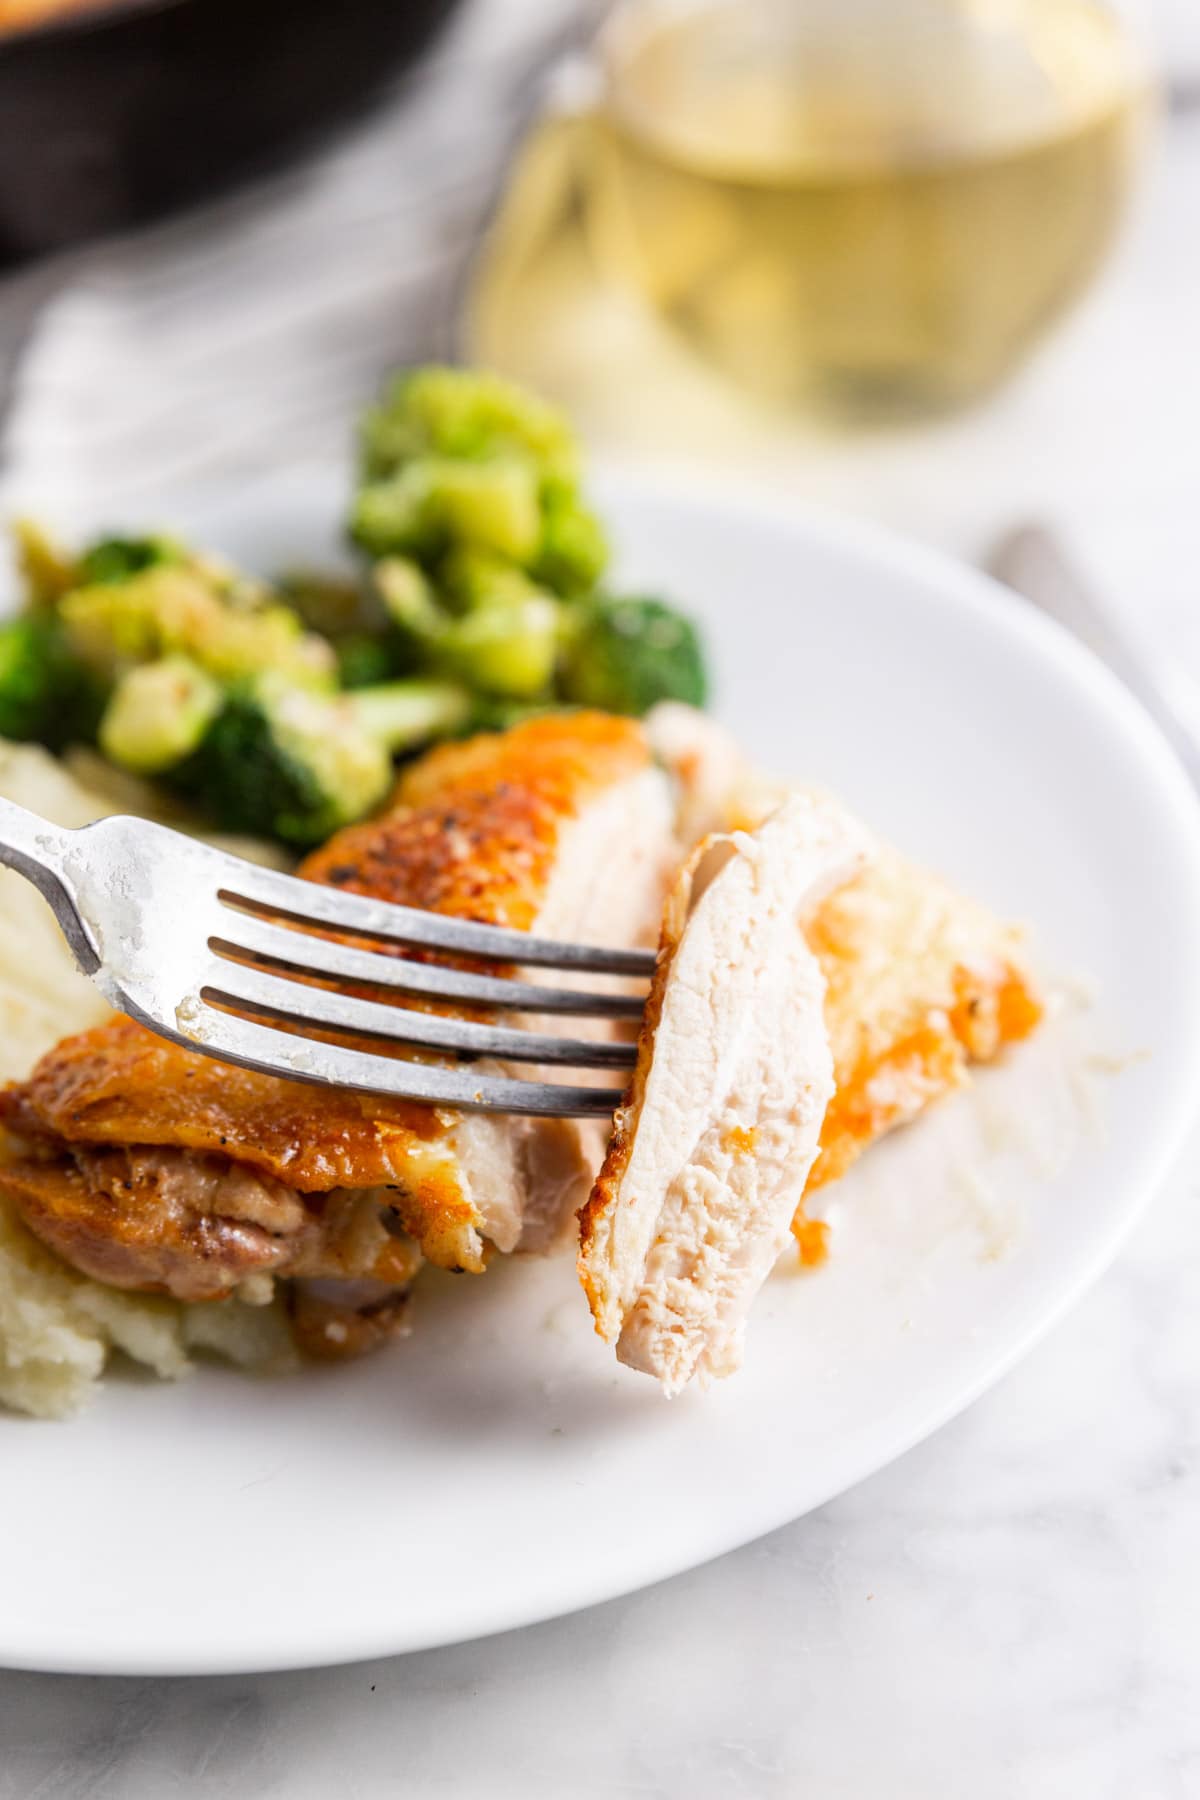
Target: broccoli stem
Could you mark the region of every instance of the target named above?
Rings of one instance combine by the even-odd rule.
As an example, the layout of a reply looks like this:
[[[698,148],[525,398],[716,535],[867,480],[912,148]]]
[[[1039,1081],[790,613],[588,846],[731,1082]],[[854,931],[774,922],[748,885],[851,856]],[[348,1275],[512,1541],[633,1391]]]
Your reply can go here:
[[[354,690],[344,696],[342,704],[350,708],[361,728],[393,754],[412,748],[433,738],[454,733],[465,724],[470,714],[471,696],[464,687],[453,683],[419,680],[401,680]]]

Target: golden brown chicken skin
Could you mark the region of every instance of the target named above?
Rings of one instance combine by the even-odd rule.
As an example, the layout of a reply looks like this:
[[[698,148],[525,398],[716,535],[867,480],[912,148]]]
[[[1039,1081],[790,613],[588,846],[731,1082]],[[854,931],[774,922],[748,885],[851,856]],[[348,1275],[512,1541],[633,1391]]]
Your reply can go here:
[[[225,1065],[164,1041],[124,1017],[60,1043],[25,1080],[0,1094],[5,1149],[0,1181],[35,1234],[75,1267],[113,1285],[196,1299],[220,1298],[254,1275],[368,1283],[369,1298],[409,1279],[419,1251],[444,1267],[477,1271],[485,1265],[488,1224],[479,1142],[465,1143],[465,1120],[452,1112],[284,1080]],[[432,753],[403,776],[385,815],[342,831],[300,867],[305,878],[407,905],[523,928],[537,922],[565,835],[599,795],[622,794],[652,769],[641,727],[603,714],[547,718]],[[559,1172],[571,1154],[569,1121],[521,1122],[520,1167],[537,1151]],[[488,1121],[487,1151],[507,1155],[510,1121]],[[329,1300],[323,1288],[306,1308],[324,1333]],[[349,1338],[339,1325],[328,1344],[341,1352]]]

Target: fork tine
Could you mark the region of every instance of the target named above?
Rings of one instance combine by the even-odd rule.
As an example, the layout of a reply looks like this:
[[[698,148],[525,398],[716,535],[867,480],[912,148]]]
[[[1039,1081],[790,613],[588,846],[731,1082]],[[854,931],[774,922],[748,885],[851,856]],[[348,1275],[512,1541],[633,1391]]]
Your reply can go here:
[[[376,1055],[335,1045],[313,1044],[263,1025],[207,1009],[190,1036],[147,1015],[129,996],[124,996],[124,1010],[155,1032],[199,1053],[271,1075],[315,1085],[334,1083],[348,1088],[424,1104],[473,1111],[493,1111],[527,1116],[610,1117],[623,1100],[623,1090],[526,1081]]]
[[[655,952],[587,946],[544,939],[522,932],[384,902],[265,869],[229,857],[217,897],[227,906],[268,914],[308,925],[451,953],[515,963],[648,978],[654,972]]]
[[[624,1042],[585,1040],[548,1036],[375,1002],[293,981],[243,964],[227,963],[213,966],[200,995],[208,1004],[248,1011],[274,1022],[284,1020],[303,1026],[316,1026],[349,1034],[391,1039],[399,1042],[461,1054],[494,1056],[512,1061],[604,1068],[631,1068],[636,1060],[636,1045]]]
[[[640,1017],[645,1003],[641,996],[548,987],[453,969],[440,964],[411,962],[392,953],[373,952],[291,929],[254,914],[242,913],[230,922],[230,938],[211,938],[209,947],[221,956],[252,957],[298,972],[396,989],[429,998],[449,999],[470,1005],[525,1012],[567,1013],[597,1017]]]

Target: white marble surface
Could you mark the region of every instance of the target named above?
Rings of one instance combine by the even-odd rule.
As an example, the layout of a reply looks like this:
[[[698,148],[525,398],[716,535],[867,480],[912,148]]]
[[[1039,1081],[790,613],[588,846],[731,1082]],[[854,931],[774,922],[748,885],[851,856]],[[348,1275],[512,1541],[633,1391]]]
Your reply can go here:
[[[811,1796],[826,1800],[1187,1800],[1200,1786],[1200,1135],[1114,1271],[1011,1377],[934,1440],[818,1514],[708,1568],[577,1617],[455,1649],[344,1670],[210,1681],[93,1680],[0,1674],[0,1800],[150,1800],[279,1795],[291,1800],[368,1800],[392,1794],[497,1800],[568,1796]],[[1166,497],[1185,521],[1195,514],[1200,375],[1193,325],[1200,312],[1200,127],[1178,127],[1124,266],[1076,329],[989,413],[911,442],[842,453],[826,484],[888,516],[906,512],[930,535],[967,544],[1029,503],[1071,514],[1079,531],[1133,495],[1148,517],[1143,564],[1125,542],[1121,599],[1155,617],[1156,508]]]

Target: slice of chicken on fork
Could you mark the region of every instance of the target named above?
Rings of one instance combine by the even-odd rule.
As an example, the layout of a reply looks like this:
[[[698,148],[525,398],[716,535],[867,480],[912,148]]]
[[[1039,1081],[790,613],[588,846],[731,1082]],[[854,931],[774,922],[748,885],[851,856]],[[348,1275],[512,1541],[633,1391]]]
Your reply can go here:
[[[676,1393],[695,1375],[724,1375],[738,1367],[748,1308],[786,1242],[819,1146],[822,1125],[834,1088],[833,1058],[824,1014],[825,980],[800,927],[800,916],[857,873],[866,860],[867,838],[834,803],[801,794],[788,800],[755,832],[705,840],[685,867],[667,904],[659,961],[643,1023],[636,1073],[595,1189],[581,1216],[580,1274],[600,1335],[616,1343],[619,1360],[657,1377],[668,1393]]]
[[[218,1299],[262,1274],[300,1278],[320,1350],[366,1347],[339,1309],[388,1317],[389,1297],[411,1277],[414,1248],[443,1267],[479,1271],[490,1247],[513,1250],[531,1213],[540,1233],[581,1202],[595,1173],[591,1149],[576,1121],[453,1112],[351,1091],[307,1085],[217,1063],[120,1018],[61,1044],[0,1100],[6,1143],[0,1182],[37,1235],[77,1268],[108,1283],[196,1299]],[[405,774],[385,815],[341,832],[301,867],[302,876],[359,894],[487,923],[630,947],[651,942],[675,860],[670,789],[638,724],[593,713],[543,719],[434,752]]]

